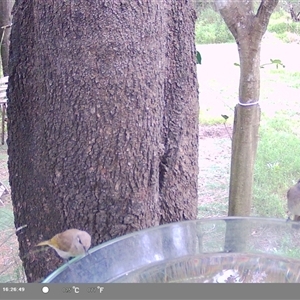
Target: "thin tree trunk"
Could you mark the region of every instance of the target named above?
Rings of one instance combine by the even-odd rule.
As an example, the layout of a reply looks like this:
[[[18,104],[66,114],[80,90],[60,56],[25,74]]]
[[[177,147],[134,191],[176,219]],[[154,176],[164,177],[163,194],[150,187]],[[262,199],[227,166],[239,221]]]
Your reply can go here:
[[[229,194],[229,216],[249,216],[251,212],[254,168],[258,139],[258,132],[260,121],[260,117],[261,111],[258,103],[260,87],[260,40],[258,46],[256,42],[245,40],[240,40],[238,49],[240,58],[240,75],[239,94],[240,104],[236,105],[235,110],[232,145],[231,168],[231,176]]]
[[[252,201],[253,173],[258,140],[258,133],[260,118],[259,98],[260,86],[260,47],[262,38],[267,28],[270,17],[279,0],[262,0],[256,14],[253,11],[253,2],[246,0],[236,1],[232,0],[222,1],[216,0],[216,3],[224,20],[234,37],[237,43],[240,59],[240,83],[238,104],[235,109],[235,115],[232,144],[232,152],[228,216],[250,216]]]
[[[235,108],[235,113],[233,134],[231,162],[231,176],[229,192],[229,207],[228,216],[249,216],[251,211],[252,199],[253,175],[254,170],[253,166],[255,162],[256,153],[258,138],[258,131],[260,119],[260,109],[259,105],[251,107],[243,107],[238,104]]]

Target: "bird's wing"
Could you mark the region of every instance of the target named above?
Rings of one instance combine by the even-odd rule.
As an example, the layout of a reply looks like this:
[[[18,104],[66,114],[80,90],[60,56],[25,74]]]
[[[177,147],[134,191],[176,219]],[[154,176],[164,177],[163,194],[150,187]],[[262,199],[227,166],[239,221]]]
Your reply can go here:
[[[54,246],[62,251],[68,252],[70,249],[72,245],[73,241],[73,236],[69,234],[66,234],[66,232],[63,232],[56,235],[56,236],[51,239],[51,241],[53,245]],[[53,243],[52,241],[53,239]]]

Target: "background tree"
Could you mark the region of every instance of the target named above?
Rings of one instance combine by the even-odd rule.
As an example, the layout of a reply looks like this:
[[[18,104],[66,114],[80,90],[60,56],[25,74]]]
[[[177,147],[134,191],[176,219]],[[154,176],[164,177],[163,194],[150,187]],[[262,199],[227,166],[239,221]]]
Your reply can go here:
[[[259,97],[260,85],[260,58],[261,40],[267,28],[270,17],[279,0],[262,0],[255,14],[252,1],[244,0],[237,1],[233,0],[222,1],[216,0],[216,3],[224,20],[235,39],[237,43],[240,61],[239,104],[236,105],[235,112],[232,145],[231,167],[229,201],[229,216],[249,216],[251,209],[254,164],[256,155],[260,117]]]
[[[1,49],[1,53],[2,69],[4,76],[8,75],[8,67],[9,47],[9,40],[11,23],[12,17],[11,13],[14,2],[14,0],[1,0],[0,3],[0,31]]]
[[[289,3],[289,10],[291,17],[294,22],[300,22],[300,5],[299,1],[288,1]]]
[[[290,14],[291,18],[294,22],[300,22],[300,4],[299,0],[289,0],[285,1],[281,1],[279,2],[279,6],[283,8],[284,10]]]
[[[16,227],[27,225],[18,235],[21,256],[29,283],[43,277],[56,268],[59,262],[53,251],[47,254],[34,252],[36,243],[68,228],[76,228],[86,230],[92,234],[92,246],[136,230],[171,222],[196,218],[197,205],[198,149],[198,103],[194,35],[195,11],[191,1],[122,0],[106,1],[55,1],[50,5],[45,1],[19,0],[15,6],[11,37],[8,103],[8,146],[11,193],[14,209]]]

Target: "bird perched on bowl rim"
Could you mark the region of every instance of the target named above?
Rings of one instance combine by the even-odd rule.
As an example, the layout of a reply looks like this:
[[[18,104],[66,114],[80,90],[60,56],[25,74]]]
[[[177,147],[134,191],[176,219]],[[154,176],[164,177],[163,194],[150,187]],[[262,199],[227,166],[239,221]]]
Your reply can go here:
[[[300,178],[297,183],[288,190],[287,194],[287,198],[288,214],[288,220],[290,220],[290,216],[292,215],[294,216],[293,221],[300,221]]]
[[[36,246],[49,246],[53,248],[62,259],[67,260],[72,257],[73,257],[87,253],[87,252],[91,245],[91,237],[86,231],[82,231],[77,229],[69,229],[65,231],[57,234],[49,240],[43,241],[37,244]]]

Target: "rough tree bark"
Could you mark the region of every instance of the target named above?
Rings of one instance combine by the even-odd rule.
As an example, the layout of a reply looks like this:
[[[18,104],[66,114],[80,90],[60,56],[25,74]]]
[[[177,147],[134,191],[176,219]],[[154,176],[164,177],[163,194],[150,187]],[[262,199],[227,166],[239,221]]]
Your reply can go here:
[[[251,211],[252,197],[253,176],[254,164],[256,155],[260,117],[259,97],[260,87],[260,51],[262,38],[267,28],[270,17],[279,0],[262,0],[255,15],[252,1],[246,0],[234,1],[236,0],[216,0],[217,6],[225,22],[232,33],[237,43],[240,60],[239,104],[236,105],[235,112],[232,145],[231,167],[228,216],[249,216]]]
[[[197,203],[198,149],[198,101],[194,37],[195,12],[191,1],[122,0],[106,1],[51,1],[37,1],[19,0],[15,6],[11,36],[9,85],[8,92],[8,147],[10,180],[16,227],[27,225],[18,235],[21,256],[28,281],[32,282],[52,272],[61,262],[52,251],[40,253],[35,251],[36,243],[68,228],[74,227],[88,231],[92,236],[92,246],[130,232],[169,222],[196,218]]]
[[[2,43],[1,44],[1,56],[3,75],[6,76],[8,75],[8,69],[9,49],[9,38],[11,29],[11,25],[12,17],[11,13],[14,2],[14,0],[1,0],[0,3],[0,39]]]

